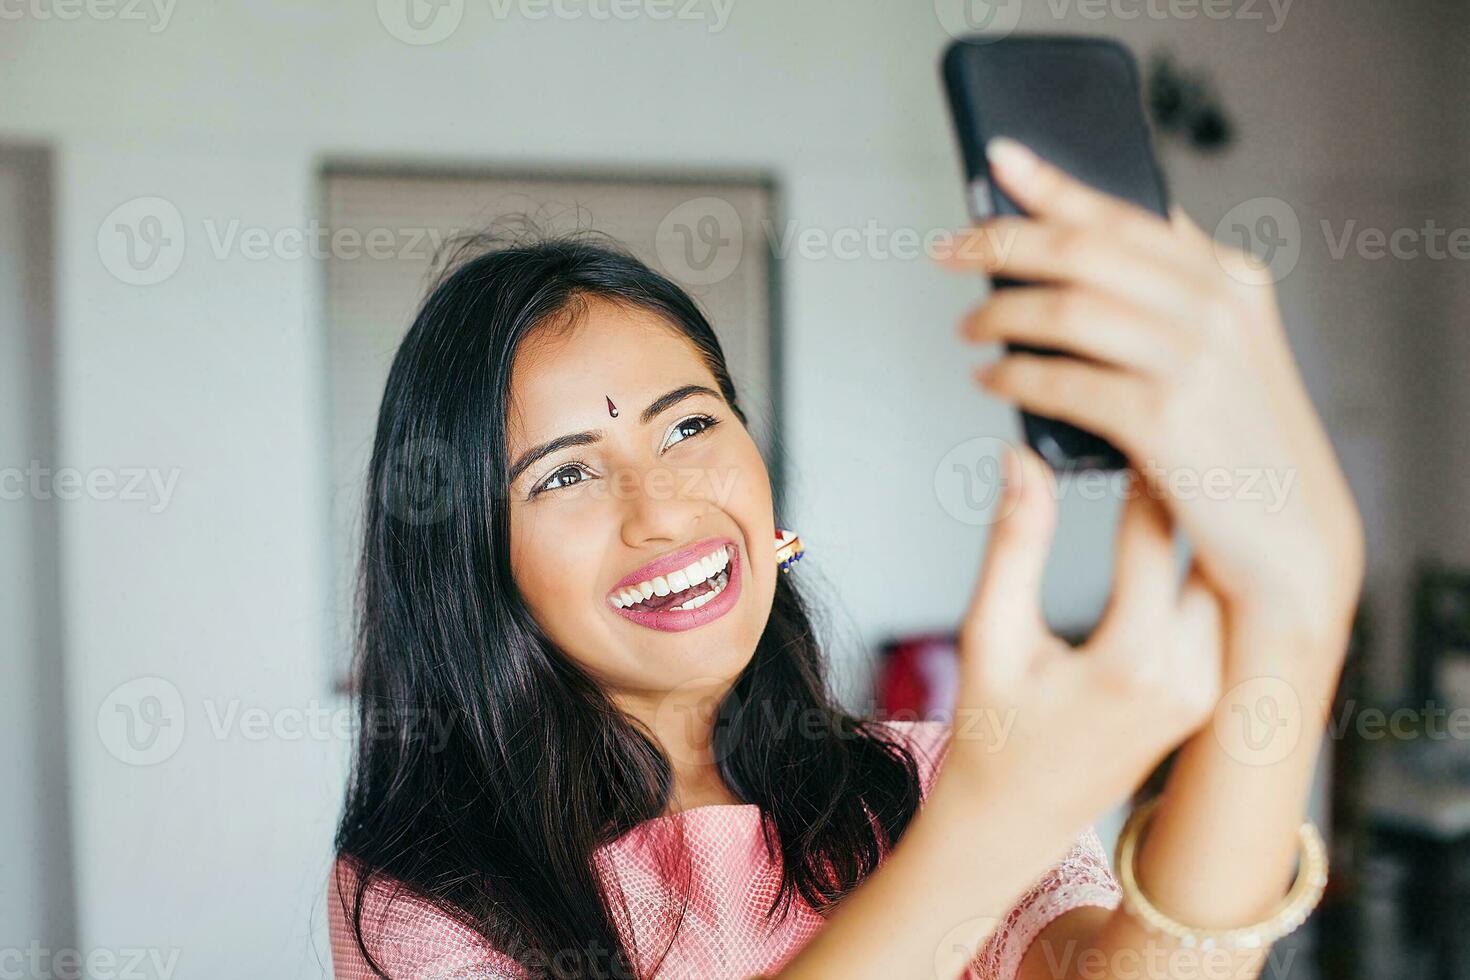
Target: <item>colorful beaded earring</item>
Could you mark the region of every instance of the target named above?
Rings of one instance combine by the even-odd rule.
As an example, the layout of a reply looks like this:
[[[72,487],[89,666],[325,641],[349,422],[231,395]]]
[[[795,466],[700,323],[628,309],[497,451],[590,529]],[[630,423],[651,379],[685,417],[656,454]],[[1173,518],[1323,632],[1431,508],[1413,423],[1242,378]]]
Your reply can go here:
[[[804,553],[804,548],[798,536],[792,531],[778,527],[774,530],[776,537],[775,544],[777,565],[782,572],[788,572],[791,565],[800,559]]]

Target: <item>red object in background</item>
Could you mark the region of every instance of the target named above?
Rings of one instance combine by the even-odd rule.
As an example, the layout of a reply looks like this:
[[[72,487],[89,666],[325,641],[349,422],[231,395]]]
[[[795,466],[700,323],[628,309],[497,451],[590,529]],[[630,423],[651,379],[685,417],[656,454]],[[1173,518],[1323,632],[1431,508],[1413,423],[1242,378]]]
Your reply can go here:
[[[954,634],[949,633],[931,633],[899,638],[886,645],[875,684],[878,718],[947,719],[952,712],[957,692],[958,666]]]

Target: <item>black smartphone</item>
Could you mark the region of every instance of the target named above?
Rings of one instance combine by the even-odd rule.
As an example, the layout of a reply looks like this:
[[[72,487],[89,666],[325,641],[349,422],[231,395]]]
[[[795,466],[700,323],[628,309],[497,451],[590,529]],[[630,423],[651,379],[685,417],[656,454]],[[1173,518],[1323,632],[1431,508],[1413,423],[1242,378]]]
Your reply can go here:
[[[943,54],[942,73],[968,184],[968,203],[972,220],[1025,213],[991,180],[985,152],[986,142],[995,135],[1011,136],[1083,182],[1168,217],[1167,189],[1152,147],[1152,134],[1144,111],[1137,63],[1128,48],[1111,39],[1093,36],[1012,34],[1000,37],[981,35],[955,40]],[[1025,441],[1057,470],[1118,470],[1128,465],[1125,455],[1104,438],[1062,421],[1022,412]],[[995,276],[992,288],[1026,288],[1023,282]],[[1055,350],[1008,344],[1008,348],[1065,357]]]

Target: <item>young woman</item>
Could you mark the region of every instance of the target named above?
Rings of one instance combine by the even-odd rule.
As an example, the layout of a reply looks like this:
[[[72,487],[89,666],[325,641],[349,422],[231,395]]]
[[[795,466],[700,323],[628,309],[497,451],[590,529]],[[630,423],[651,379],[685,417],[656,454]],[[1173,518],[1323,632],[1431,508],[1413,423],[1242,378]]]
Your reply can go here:
[[[405,978],[571,976],[951,978],[1258,976],[1276,929],[1210,949],[1217,931],[1271,919],[1291,880],[1309,784],[1361,579],[1364,547],[1358,514],[1290,356],[1269,283],[1241,253],[1216,245],[1177,209],[1169,223],[1089,189],[1012,143],[991,149],[997,177],[1033,217],[992,219],[962,236],[948,265],[1038,283],[994,295],[962,322],[962,337],[1064,348],[1078,359],[1008,355],[984,375],[984,387],[1024,407],[1098,431],[1128,452],[1139,473],[1118,528],[1115,591],[1095,635],[1075,652],[1044,629],[1038,595],[1056,510],[1044,463],[1026,449],[1013,456],[979,583],[959,628],[962,679],[954,725],[863,721],[844,714],[826,694],[822,657],[794,574],[782,574],[769,481],[710,325],[680,288],[618,251],[571,238],[507,247],[462,262],[432,291],[397,354],[385,389],[372,457],[362,570],[358,678],[362,728],[329,901],[336,976]],[[1090,824],[1183,743],[1124,885],[1140,890],[1173,932],[1121,896]],[[1289,494],[1181,492],[1216,470],[1239,479],[1286,476]],[[1177,582],[1171,534],[1180,526],[1193,544],[1193,567]],[[1237,732],[1266,695],[1273,705],[1265,735]],[[1003,740],[966,720],[1008,718]]]

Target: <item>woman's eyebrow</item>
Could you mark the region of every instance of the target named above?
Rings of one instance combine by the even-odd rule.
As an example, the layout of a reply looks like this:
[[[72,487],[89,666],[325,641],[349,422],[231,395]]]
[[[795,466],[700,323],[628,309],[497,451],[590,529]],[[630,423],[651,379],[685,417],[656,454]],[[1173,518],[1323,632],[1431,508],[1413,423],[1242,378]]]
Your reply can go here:
[[[563,435],[528,450],[521,454],[511,468],[508,483],[513,484],[525,470],[541,459],[566,448],[594,444],[602,439],[605,430],[598,429],[584,432]],[[639,419],[641,425],[645,425],[672,406],[690,397],[703,394],[718,398],[722,397],[719,393],[705,385],[697,384],[687,384],[674,389],[654,399],[641,413]]]

